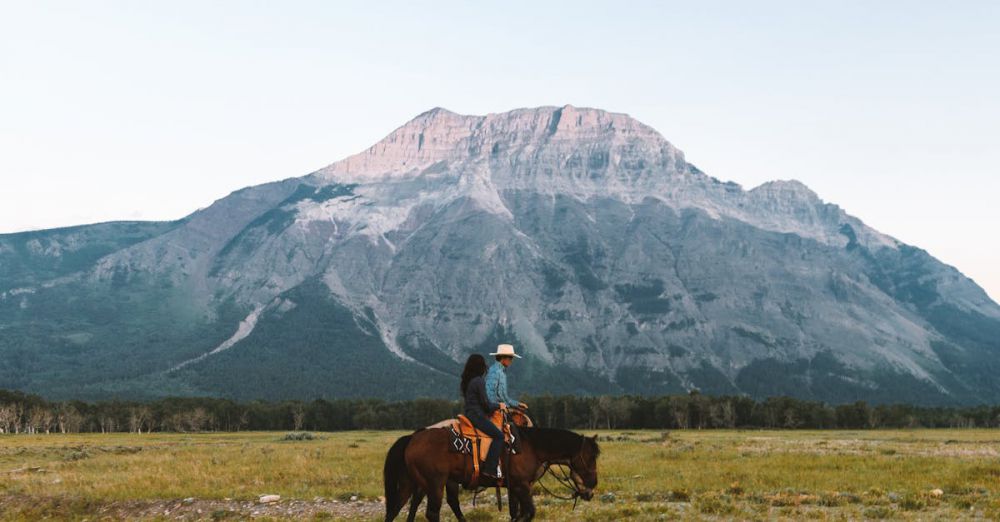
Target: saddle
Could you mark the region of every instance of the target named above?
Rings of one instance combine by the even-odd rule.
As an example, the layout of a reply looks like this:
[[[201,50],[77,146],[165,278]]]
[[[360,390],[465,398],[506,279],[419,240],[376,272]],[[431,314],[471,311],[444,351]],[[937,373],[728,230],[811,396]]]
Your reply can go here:
[[[489,448],[493,442],[492,438],[483,432],[475,428],[471,422],[466,416],[459,414],[452,424],[451,428],[452,436],[452,448],[455,452],[469,455],[472,462],[472,471],[469,484],[473,485],[478,483],[481,464],[485,461]],[[491,415],[490,421],[500,429],[504,436],[508,450],[512,453],[516,453],[516,445],[519,441],[512,431],[510,425],[504,423],[502,413],[498,410]]]

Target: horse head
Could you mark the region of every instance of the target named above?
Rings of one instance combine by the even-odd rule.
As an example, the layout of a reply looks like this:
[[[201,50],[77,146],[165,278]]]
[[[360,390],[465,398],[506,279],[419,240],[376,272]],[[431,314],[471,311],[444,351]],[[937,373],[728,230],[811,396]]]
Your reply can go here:
[[[600,453],[596,435],[592,437],[581,436],[581,445],[579,450],[570,461],[570,473],[576,489],[576,495],[588,501],[592,499],[594,489],[597,485],[597,459]]]

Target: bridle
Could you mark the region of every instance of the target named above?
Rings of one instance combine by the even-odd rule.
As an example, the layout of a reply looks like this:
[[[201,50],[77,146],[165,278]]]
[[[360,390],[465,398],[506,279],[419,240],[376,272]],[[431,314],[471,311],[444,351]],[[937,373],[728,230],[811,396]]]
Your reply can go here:
[[[580,448],[566,461],[545,461],[540,465],[545,469],[534,482],[548,494],[553,497],[562,500],[574,500],[573,509],[574,511],[582,494],[582,492],[576,482],[572,477],[574,461],[578,458],[583,465],[587,465],[582,456],[584,446],[586,442],[586,437],[581,436],[581,441]],[[564,488],[572,492],[566,496],[557,494],[552,491],[541,481],[547,473],[550,475]],[[479,487],[473,492],[473,506],[475,506],[478,494],[486,488]],[[556,467],[559,469],[559,474],[552,470]]]
[[[581,436],[581,442],[580,447],[567,462],[547,461],[542,463],[544,470],[542,474],[536,482],[546,493],[555,498],[562,500],[574,500],[573,509],[575,510],[579,499],[583,493],[572,476],[574,470],[573,466],[576,459],[579,458],[582,464],[586,465],[582,455],[584,446],[587,438]],[[564,488],[571,491],[571,494],[567,496],[555,494],[541,481],[547,473],[550,475]],[[555,469],[559,469],[559,474],[552,470]]]

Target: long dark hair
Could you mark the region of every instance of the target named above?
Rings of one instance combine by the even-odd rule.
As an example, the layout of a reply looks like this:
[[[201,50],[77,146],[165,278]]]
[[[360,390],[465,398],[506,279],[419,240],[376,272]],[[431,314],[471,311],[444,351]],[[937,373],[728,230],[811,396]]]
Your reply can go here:
[[[481,376],[487,372],[487,366],[484,357],[478,354],[471,354],[467,360],[462,374],[460,387],[463,398],[465,396],[469,382],[476,377]]]

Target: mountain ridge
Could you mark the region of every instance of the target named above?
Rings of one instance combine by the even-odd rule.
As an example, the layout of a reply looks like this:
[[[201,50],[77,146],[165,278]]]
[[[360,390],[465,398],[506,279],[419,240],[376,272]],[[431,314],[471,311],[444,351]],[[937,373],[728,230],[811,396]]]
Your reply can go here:
[[[972,402],[979,396],[1000,398],[1000,388],[989,376],[998,345],[988,333],[1000,330],[1000,308],[972,281],[923,252],[876,231],[795,180],[767,182],[749,190],[705,175],[659,133],[627,115],[566,105],[467,117],[440,108],[422,113],[365,150],[304,176],[241,189],[171,225],[151,225],[122,240],[117,226],[108,227],[107,247],[59,275],[25,272],[31,290],[20,291],[0,279],[0,328],[11,333],[0,341],[0,377],[25,389],[60,394],[153,390],[152,395],[201,393],[245,398],[282,394],[293,378],[315,386],[318,394],[359,392],[366,359],[381,361],[383,384],[411,371],[429,375],[413,389],[430,396],[445,388],[465,353],[513,340],[529,357],[523,366],[530,390],[583,393],[680,391],[695,388],[722,393],[781,393],[833,401],[872,398],[886,401],[912,394],[928,402]],[[0,235],[0,261],[27,266],[47,250],[12,235]],[[316,368],[360,386],[342,388],[324,382]],[[349,356],[352,376],[322,361]],[[307,355],[317,367],[302,366],[293,354]],[[286,377],[275,380],[257,358]],[[68,241],[53,231],[49,247]],[[66,373],[74,365],[86,369],[82,377]],[[377,384],[368,393],[396,394]],[[103,375],[99,364],[118,365]],[[552,376],[573,374],[565,383]]]

